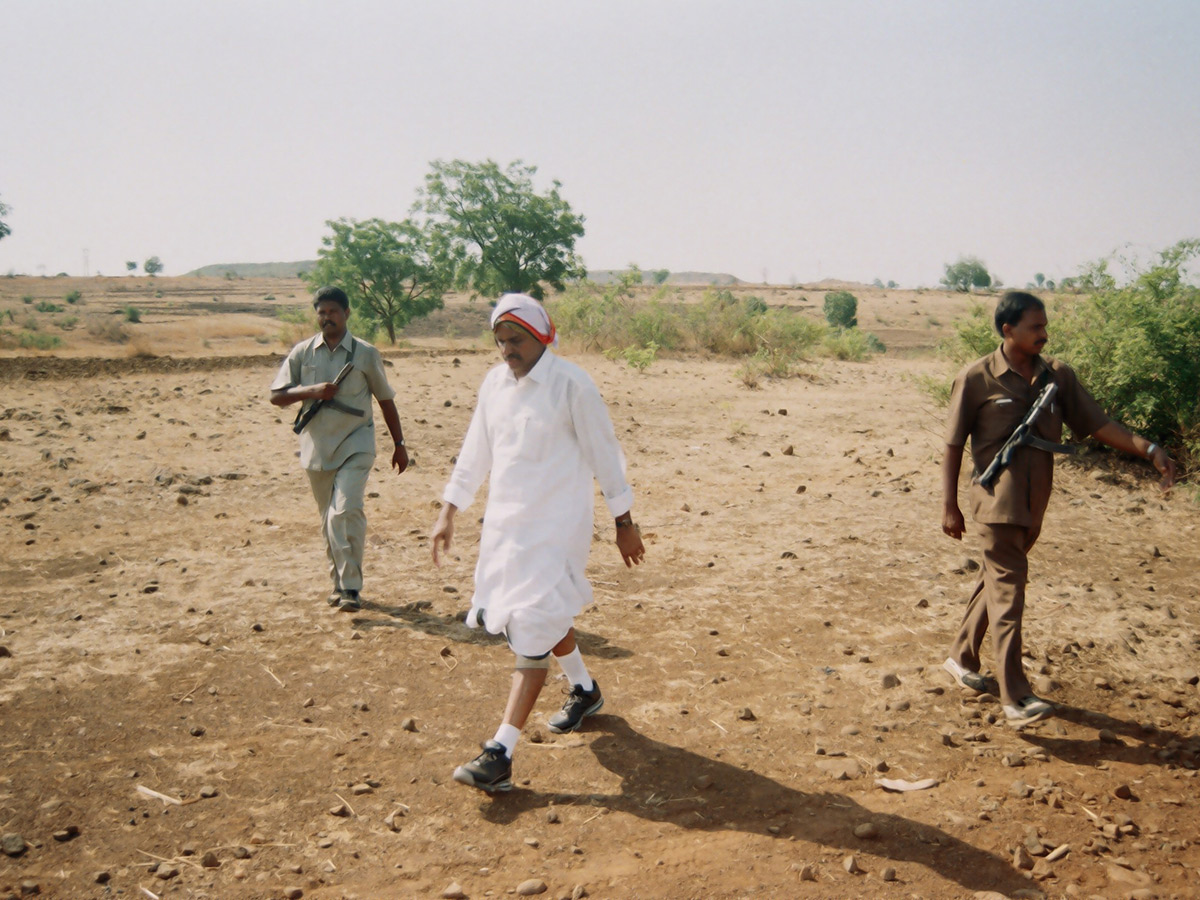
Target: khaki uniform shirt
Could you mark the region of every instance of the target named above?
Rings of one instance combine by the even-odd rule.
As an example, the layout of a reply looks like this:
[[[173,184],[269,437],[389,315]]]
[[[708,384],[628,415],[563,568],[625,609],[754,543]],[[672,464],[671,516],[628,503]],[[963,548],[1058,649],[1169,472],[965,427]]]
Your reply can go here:
[[[335,398],[336,403],[326,403],[300,434],[300,461],[305,470],[336,470],[351,456],[357,453],[375,454],[375,436],[371,398],[390,400],[396,395],[388,383],[381,356],[375,347],[351,336],[348,330],[336,347],[327,347],[322,334],[297,344],[284,360],[271,387],[272,391],[303,385],[312,385],[332,381],[351,358],[351,349],[353,345],[353,370],[341,384]],[[355,415],[337,406],[360,411],[363,415]],[[314,401],[305,401],[305,410]]]
[[[1040,414],[1033,431],[1045,440],[1060,443],[1064,421],[1078,438],[1089,436],[1109,422],[1109,417],[1081,384],[1069,365],[1039,356],[1035,361],[1035,383],[1030,383],[1011,368],[1001,348],[967,366],[955,377],[945,443],[961,448],[970,437],[975,477],[984,471],[1005,442],[1023,420],[1042,389],[1036,383],[1047,369],[1058,388],[1052,404]],[[1027,446],[1018,449],[990,489],[972,481],[969,495],[974,521],[983,524],[1011,524],[1039,530],[1052,489],[1053,453]]]

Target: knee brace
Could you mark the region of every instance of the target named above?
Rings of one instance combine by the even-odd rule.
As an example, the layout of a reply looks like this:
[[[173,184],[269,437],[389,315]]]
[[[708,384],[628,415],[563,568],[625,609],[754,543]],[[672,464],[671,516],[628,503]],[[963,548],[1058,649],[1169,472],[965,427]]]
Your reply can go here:
[[[548,669],[550,664],[550,654],[548,653],[538,657],[530,657],[518,654],[516,656],[515,666],[516,670],[539,669]]]

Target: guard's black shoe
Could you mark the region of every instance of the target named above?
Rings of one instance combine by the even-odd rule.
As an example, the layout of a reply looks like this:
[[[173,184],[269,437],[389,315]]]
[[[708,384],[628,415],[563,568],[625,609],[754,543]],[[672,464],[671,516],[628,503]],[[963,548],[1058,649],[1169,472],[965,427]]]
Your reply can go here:
[[[581,685],[573,685],[567,700],[562,709],[548,720],[548,727],[552,732],[561,734],[574,732],[580,727],[584,718],[597,712],[604,706],[604,700],[597,682],[593,681],[593,688],[585,691]]]
[[[361,599],[357,590],[348,589],[342,591],[342,597],[337,606],[338,610],[349,612],[356,612],[362,609]]]
[[[489,793],[512,790],[511,769],[511,759],[507,757],[504,746],[497,741],[489,740],[482,745],[483,752],[470,762],[456,768],[453,774],[453,780]]]

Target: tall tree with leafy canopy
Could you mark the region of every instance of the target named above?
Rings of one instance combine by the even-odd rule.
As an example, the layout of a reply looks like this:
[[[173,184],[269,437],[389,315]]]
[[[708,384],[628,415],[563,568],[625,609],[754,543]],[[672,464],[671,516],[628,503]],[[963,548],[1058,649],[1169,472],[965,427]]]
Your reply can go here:
[[[147,274],[152,276],[162,271],[164,267],[158,256],[152,256],[143,262],[143,271]]]
[[[396,334],[411,321],[443,307],[443,295],[451,287],[453,270],[441,235],[427,233],[410,220],[391,222],[376,218],[360,221],[342,218],[325,222],[332,232],[323,238],[316,265],[305,277],[312,286],[335,285],[346,291],[353,309],[366,319],[385,329],[391,344],[396,343]]]
[[[10,211],[10,207],[0,201],[0,239],[2,239],[10,234],[11,230],[7,223],[4,220]]]
[[[945,264],[945,274],[941,281],[945,287],[961,292],[967,292],[975,288],[986,288],[993,285],[993,278],[989,273],[985,264],[977,256],[960,257],[954,264]]]
[[[582,279],[587,271],[575,252],[575,241],[584,235],[584,218],[574,213],[560,193],[561,184],[554,180],[550,189],[539,194],[532,180],[538,169],[516,160],[503,169],[491,159],[479,164],[458,160],[434,162],[413,211],[426,214],[429,228],[443,236],[456,264],[456,285],[490,297],[506,292],[522,292],[543,300],[545,285],[561,291],[568,280]]]

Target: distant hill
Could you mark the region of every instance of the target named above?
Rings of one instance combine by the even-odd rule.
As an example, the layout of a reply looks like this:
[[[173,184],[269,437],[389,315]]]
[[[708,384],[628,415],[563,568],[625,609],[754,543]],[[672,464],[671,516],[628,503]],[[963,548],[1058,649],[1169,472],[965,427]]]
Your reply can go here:
[[[309,272],[316,264],[315,260],[293,262],[249,263],[219,264],[205,266],[186,273],[185,276],[216,277],[231,276],[253,278],[258,277],[267,278],[294,277]]]
[[[205,266],[185,273],[186,276],[214,277],[292,277],[309,272],[316,264],[315,260],[292,262],[218,264]],[[734,276],[723,273],[689,272],[671,272],[665,282],[674,285],[735,285],[742,282]],[[610,284],[625,270],[590,270],[587,275],[589,279],[599,284]],[[654,277],[652,271],[643,271],[643,284],[654,284]]]

